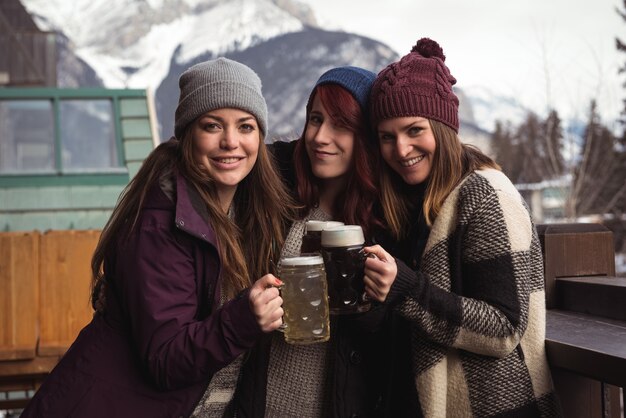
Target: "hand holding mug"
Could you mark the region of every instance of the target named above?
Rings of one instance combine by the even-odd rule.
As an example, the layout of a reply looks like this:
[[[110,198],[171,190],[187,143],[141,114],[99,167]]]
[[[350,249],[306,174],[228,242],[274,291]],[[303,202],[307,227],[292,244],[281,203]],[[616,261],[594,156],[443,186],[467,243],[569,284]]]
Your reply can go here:
[[[283,311],[282,306],[283,301],[279,293],[277,286],[282,285],[282,282],[272,274],[267,274],[255,282],[251,288],[249,294],[249,300],[251,308],[255,316],[257,323],[263,332],[271,332],[279,328],[282,324]]]
[[[379,302],[384,302],[397,275],[397,265],[395,259],[379,245],[369,246],[363,249],[369,255],[365,261],[364,277],[365,291],[370,298]],[[376,257],[368,257],[373,254]]]

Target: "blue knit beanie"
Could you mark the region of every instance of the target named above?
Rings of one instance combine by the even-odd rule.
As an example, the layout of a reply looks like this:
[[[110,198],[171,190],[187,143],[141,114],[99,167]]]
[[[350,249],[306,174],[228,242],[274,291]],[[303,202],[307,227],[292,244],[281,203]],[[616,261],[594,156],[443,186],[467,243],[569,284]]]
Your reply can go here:
[[[313,92],[318,86],[332,83],[337,84],[349,91],[359,104],[364,115],[367,114],[368,106],[368,99],[371,87],[376,78],[376,74],[362,68],[351,66],[343,66],[328,70],[319,78],[314,87]]]

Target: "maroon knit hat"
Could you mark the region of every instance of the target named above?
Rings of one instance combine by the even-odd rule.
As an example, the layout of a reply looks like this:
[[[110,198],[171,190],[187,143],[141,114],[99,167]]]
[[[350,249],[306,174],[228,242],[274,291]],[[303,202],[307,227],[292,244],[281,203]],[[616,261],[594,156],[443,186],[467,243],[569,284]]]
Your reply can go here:
[[[378,74],[371,91],[370,98],[370,120],[375,128],[381,120],[399,117],[418,116],[442,122],[457,132],[459,127],[458,114],[459,102],[451,87],[457,82],[445,64],[445,56],[442,49],[438,43],[428,38],[421,38],[409,53],[396,62],[389,65]]]

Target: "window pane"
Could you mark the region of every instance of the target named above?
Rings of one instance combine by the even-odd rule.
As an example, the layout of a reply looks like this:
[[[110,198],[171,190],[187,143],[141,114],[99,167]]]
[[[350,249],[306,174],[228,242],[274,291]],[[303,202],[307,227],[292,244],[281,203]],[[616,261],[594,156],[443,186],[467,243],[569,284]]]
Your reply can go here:
[[[0,173],[49,172],[54,170],[55,166],[54,131],[54,126],[51,101],[45,100],[0,100]]]
[[[63,171],[96,171],[119,166],[116,140],[112,101],[105,99],[101,100],[62,100],[60,109],[61,129],[62,163]]]

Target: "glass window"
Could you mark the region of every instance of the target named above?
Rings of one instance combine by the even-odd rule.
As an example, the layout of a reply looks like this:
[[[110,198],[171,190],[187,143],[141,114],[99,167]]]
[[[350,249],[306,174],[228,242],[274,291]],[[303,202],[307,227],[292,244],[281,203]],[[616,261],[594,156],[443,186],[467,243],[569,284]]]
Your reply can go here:
[[[63,171],[101,171],[119,166],[114,120],[113,105],[111,100],[103,99],[96,100],[74,99],[70,100],[61,100],[60,107],[62,162]]]
[[[43,172],[53,171],[55,167],[54,128],[52,106],[51,100],[0,100],[0,173]]]

